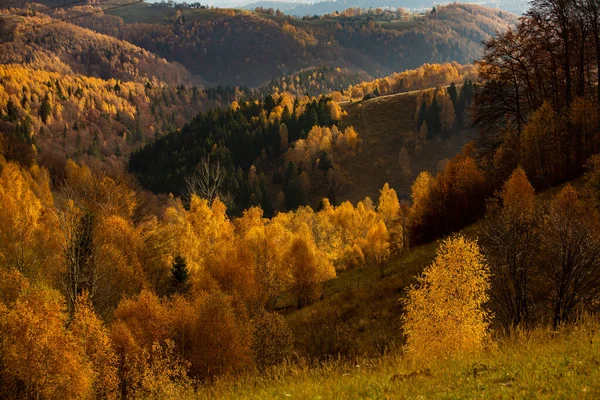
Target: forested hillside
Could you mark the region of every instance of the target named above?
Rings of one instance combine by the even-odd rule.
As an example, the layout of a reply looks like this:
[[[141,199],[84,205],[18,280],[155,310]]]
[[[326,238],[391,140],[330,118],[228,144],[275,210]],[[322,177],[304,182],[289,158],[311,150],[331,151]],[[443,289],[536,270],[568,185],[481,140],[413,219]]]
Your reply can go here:
[[[29,164],[34,159],[36,152],[51,166],[56,163],[63,164],[66,158],[85,160],[91,165],[108,164],[124,164],[131,150],[139,147],[165,133],[170,132],[193,117],[198,111],[230,102],[244,95],[235,91],[217,90],[204,91],[195,87],[171,87],[161,82],[125,82],[115,79],[106,80],[77,74],[63,74],[15,64],[0,65],[0,126],[6,137],[14,146],[13,156]],[[31,144],[35,144],[36,151],[31,152]]]
[[[314,98],[307,96],[294,97],[286,88],[298,93],[298,86],[288,87],[285,81],[263,100],[248,100],[233,103],[229,109],[200,114],[179,131],[173,132],[132,154],[129,167],[145,187],[155,192],[185,195],[207,164],[221,172],[219,180],[205,177],[225,201],[231,214],[235,215],[251,205],[261,205],[269,217],[273,210],[291,210],[303,205],[317,206],[324,196],[334,204],[349,199],[357,202],[368,196],[375,196],[386,181],[391,181],[408,198],[411,182],[422,169],[434,173],[445,165],[450,157],[454,156],[469,137],[467,111],[473,97],[473,85],[469,79],[476,76],[475,69],[454,64],[428,64],[416,69],[349,87],[340,92]],[[362,100],[364,92],[373,96],[398,93],[433,86],[438,88],[397,96]],[[374,166],[380,170],[379,176],[372,177],[369,166]]]
[[[313,20],[305,20],[267,14],[223,10],[183,9],[167,19],[152,17],[157,12],[144,5],[137,5],[137,14],[130,10],[121,18],[116,10],[114,15],[97,14],[93,17],[73,21],[91,29],[123,39],[155,53],[168,60],[179,62],[194,74],[214,84],[257,86],[285,75],[291,75],[303,69],[325,65],[360,70],[372,76],[381,76],[406,69],[416,68],[424,63],[450,62],[469,63],[481,56],[481,42],[498,31],[502,31],[515,22],[515,15],[472,5],[451,5],[438,8],[435,13],[424,15],[408,15],[392,23],[379,21],[377,16],[347,14]],[[75,7],[69,13],[83,12],[88,9]],[[151,17],[147,23],[145,16]]]
[[[335,125],[341,118],[340,106],[323,96],[318,100],[306,98],[294,100],[290,95],[275,96],[267,96],[264,102],[259,101],[235,102],[230,109],[214,110],[197,116],[181,130],[168,135],[148,145],[131,156],[129,167],[146,187],[157,192],[185,194],[194,179],[202,179],[202,168],[215,169],[214,176],[206,182],[215,188],[213,196],[232,198],[229,204],[231,213],[239,213],[252,205],[261,205],[268,215],[272,214],[272,199],[268,190],[271,183],[263,174],[278,168],[272,179],[276,183],[283,182],[282,196],[290,210],[306,203],[306,195],[310,185],[307,174],[315,163],[324,174],[334,167],[334,155],[340,158],[356,149],[358,142],[356,134],[351,127],[340,133]],[[299,158],[309,164],[300,166],[288,144],[295,150],[304,149],[308,154],[300,153]],[[314,145],[305,149],[305,139]],[[282,153],[285,161],[280,167]]]
[[[297,97],[301,97],[305,95],[312,96],[317,96],[323,94],[330,94],[335,91],[340,91],[346,89],[350,86],[364,82],[373,80],[373,77],[364,72],[343,68],[328,66],[320,66],[322,67],[308,68],[295,74],[275,79],[264,85],[258,88],[258,93],[264,96],[281,91],[286,91]]]
[[[123,167],[131,150],[183,125],[200,111],[220,106],[227,106],[233,101],[243,98],[245,89],[219,87],[207,89],[192,85],[194,80],[184,67],[169,62],[132,44],[45,16],[41,12],[33,16],[29,8],[2,10],[2,25],[6,28],[0,46],[0,122],[11,157],[29,164],[37,157],[49,168],[60,170],[67,159],[85,160],[88,165],[96,167]],[[64,11],[53,9],[58,16]]]
[[[4,10],[2,15],[7,17],[2,22],[3,35],[0,44],[0,64],[27,64],[35,68],[66,74],[75,73],[105,79],[111,78],[126,81],[148,82],[159,81],[174,85],[192,83],[191,76],[182,66],[170,63],[145,50],[130,43],[78,27],[72,24],[59,22],[65,12],[59,11],[54,12],[56,19],[52,19],[39,12],[34,16],[18,17],[27,14],[27,9],[12,9],[10,14]]]

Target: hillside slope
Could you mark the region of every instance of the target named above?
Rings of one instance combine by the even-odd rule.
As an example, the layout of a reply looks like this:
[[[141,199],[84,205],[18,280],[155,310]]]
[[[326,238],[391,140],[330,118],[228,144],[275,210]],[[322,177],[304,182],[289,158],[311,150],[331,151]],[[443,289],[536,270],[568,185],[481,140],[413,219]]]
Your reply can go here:
[[[408,286],[415,283],[418,274],[435,259],[439,241],[434,241],[407,249],[391,259],[385,264],[383,280],[378,265],[369,264],[361,268],[338,272],[337,278],[324,282],[322,299],[302,309],[297,309],[291,298],[286,293],[278,299],[277,306],[284,315],[294,335],[296,349],[308,356],[321,359],[325,357],[336,357],[339,353],[353,357],[376,357],[387,353],[400,351],[404,341],[400,316],[404,313],[400,299],[405,297]],[[466,238],[480,241],[484,241],[485,220],[481,220],[457,232]],[[539,203],[544,204],[548,202],[566,186],[560,185],[536,194]],[[579,189],[584,186],[584,179],[577,179],[568,183]],[[494,326],[500,330],[501,326]]]
[[[90,165],[116,163],[123,164],[131,151],[175,128],[182,125],[200,111],[228,104],[236,98],[234,93],[214,91],[208,93],[195,87],[171,86],[161,83],[145,84],[134,81],[125,82],[115,79],[101,79],[74,73],[49,72],[51,65],[44,69],[14,64],[0,65],[0,131],[3,135],[29,144],[34,143],[39,156],[47,161],[51,159],[63,165],[66,158],[85,160]]]
[[[418,96],[422,91],[390,95],[352,103],[343,103],[343,109],[347,113],[342,122],[342,126],[353,126],[362,140],[361,151],[353,158],[342,165],[348,171],[352,184],[339,194],[339,198],[356,202],[366,197],[377,198],[379,191],[386,181],[395,189],[400,197],[407,198],[410,194],[410,187],[419,171],[428,171],[435,174],[441,166],[440,162],[459,153],[464,145],[474,137],[472,132],[463,130],[447,138],[437,137],[424,143],[421,150],[415,150],[415,141],[418,133],[415,118]],[[410,163],[410,174],[405,173],[399,159],[399,153],[403,148],[407,150]]]
[[[130,43],[65,22],[50,18],[41,13],[34,17],[14,17],[24,14],[25,10],[11,9],[11,14],[4,10],[3,14],[8,16],[3,25],[4,34],[0,43],[0,64],[20,64],[63,74],[77,74],[104,79],[114,79],[144,83],[149,81],[164,82],[172,85],[202,83],[197,79],[193,80],[190,74],[183,66],[168,62],[152,53]],[[59,12],[57,18],[63,17]]]
[[[197,394],[197,398],[248,399],[311,398],[335,398],[340,399],[363,398],[373,399],[440,398],[562,398],[595,399],[600,395],[599,323],[597,319],[588,319],[577,327],[557,332],[541,329],[519,334],[514,337],[501,340],[497,347],[482,354],[435,363],[430,368],[409,362],[395,354],[374,359],[368,358],[357,358],[350,361],[331,361],[319,365],[291,363],[268,371],[264,375],[237,379],[222,379],[212,386],[204,387]]]

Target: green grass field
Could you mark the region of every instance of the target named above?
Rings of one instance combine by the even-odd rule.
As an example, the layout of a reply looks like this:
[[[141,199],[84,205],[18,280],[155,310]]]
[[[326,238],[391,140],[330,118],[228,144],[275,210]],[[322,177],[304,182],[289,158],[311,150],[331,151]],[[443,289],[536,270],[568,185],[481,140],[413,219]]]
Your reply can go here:
[[[403,30],[412,28],[417,26],[421,22],[419,17],[416,17],[405,20],[394,21],[388,22],[378,22],[383,28],[393,30]]]
[[[304,362],[294,362],[272,369],[261,375],[219,379],[213,384],[202,388],[196,393],[197,398],[256,399],[439,399],[465,399],[470,398],[493,399],[597,399],[600,395],[600,325],[597,319],[588,317],[578,325],[558,332],[540,328],[528,333],[517,333],[510,337],[497,339],[495,346],[480,354],[459,356],[455,359],[418,364],[404,358],[400,353],[390,354],[374,359],[362,358],[346,361],[330,361],[315,365]]]

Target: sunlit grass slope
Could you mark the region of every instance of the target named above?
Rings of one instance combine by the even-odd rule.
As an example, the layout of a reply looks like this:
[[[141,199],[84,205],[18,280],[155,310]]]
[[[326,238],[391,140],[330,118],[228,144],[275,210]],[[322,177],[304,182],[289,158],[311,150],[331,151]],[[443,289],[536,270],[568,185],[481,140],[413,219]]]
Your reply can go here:
[[[315,365],[291,363],[271,370],[261,376],[219,380],[215,384],[199,390],[198,398],[263,399],[277,398],[314,399],[348,399],[361,398],[376,399],[437,398],[451,399],[466,398],[506,399],[521,398],[553,398],[594,399],[600,397],[600,325],[597,319],[588,317],[577,326],[557,332],[541,328],[528,333],[517,333],[509,339],[498,339],[496,347],[480,354],[423,365],[414,364],[397,353],[374,359],[358,358],[350,362],[333,361]]]

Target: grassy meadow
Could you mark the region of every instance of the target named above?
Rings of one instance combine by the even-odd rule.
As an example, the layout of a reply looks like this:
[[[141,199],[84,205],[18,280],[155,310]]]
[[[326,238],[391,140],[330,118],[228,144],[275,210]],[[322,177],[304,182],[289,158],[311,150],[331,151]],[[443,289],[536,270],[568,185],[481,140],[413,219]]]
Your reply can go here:
[[[594,399],[600,397],[600,324],[595,317],[584,317],[577,325],[558,331],[540,328],[529,332],[517,332],[506,338],[499,337],[487,351],[479,354],[459,356],[453,359],[439,362],[433,361],[428,365],[411,362],[399,352],[376,358],[358,358],[351,360],[332,360],[315,365],[295,360],[260,375],[251,375],[246,378],[222,378],[196,392],[197,398],[256,399],[281,399],[285,398],[308,399],[390,399],[437,398],[450,399],[471,398],[502,399],[525,398],[563,398]]]

